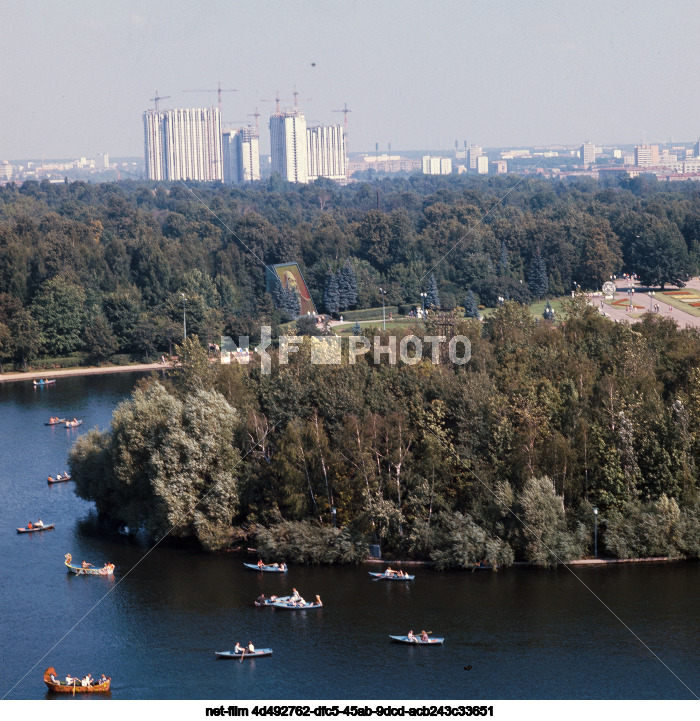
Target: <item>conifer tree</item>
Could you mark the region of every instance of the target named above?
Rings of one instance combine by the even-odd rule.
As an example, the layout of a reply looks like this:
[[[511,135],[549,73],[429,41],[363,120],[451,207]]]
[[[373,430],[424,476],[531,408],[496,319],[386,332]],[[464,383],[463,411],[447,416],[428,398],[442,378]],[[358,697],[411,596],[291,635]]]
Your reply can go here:
[[[358,291],[358,287],[356,275],[348,258],[340,270],[337,275],[339,295],[339,310],[346,310],[357,305]]]
[[[465,311],[464,315],[468,318],[479,318],[478,303],[477,298],[473,291],[470,288],[467,293],[464,303]]]
[[[359,321],[356,321],[353,327],[353,335],[357,336],[361,336],[362,334],[362,329],[360,325]]]
[[[533,295],[540,300],[547,292],[549,285],[546,262],[542,256],[538,247],[532,258],[529,269],[528,284]]]
[[[329,269],[326,279],[326,284],[324,292],[324,305],[326,312],[330,314],[337,313],[340,308],[340,298],[338,277]]]
[[[295,319],[300,315],[301,304],[300,299],[296,291],[292,289],[286,289],[286,298],[285,309],[292,320]]]
[[[429,281],[426,300],[426,304],[429,308],[440,309],[440,302],[437,282],[434,274],[431,274]]]

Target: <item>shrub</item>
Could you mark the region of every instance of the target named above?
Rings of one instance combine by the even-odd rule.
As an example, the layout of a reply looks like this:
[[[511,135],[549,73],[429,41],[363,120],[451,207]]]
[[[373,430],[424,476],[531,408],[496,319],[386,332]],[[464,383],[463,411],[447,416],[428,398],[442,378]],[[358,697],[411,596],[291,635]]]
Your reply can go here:
[[[261,526],[255,527],[255,541],[257,550],[264,560],[282,559],[288,562],[310,564],[357,563],[368,557],[369,551],[367,544],[362,538],[354,534],[347,528],[339,529],[309,521],[282,521],[268,528]]]

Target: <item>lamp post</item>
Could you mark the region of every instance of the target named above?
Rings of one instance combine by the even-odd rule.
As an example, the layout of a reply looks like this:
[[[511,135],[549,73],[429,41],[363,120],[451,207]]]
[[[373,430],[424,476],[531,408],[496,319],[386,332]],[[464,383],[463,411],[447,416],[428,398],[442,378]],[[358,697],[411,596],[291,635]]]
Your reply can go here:
[[[651,291],[649,295],[650,295],[650,312],[653,312],[653,303],[654,295],[655,295],[654,291]]]
[[[421,292],[420,294],[422,301],[422,319],[425,319],[425,303],[427,295],[427,293],[425,292]]]
[[[386,330],[385,319],[385,301],[384,297],[386,293],[380,286],[379,291],[382,297],[383,319],[383,330]]]
[[[186,324],[186,297],[184,293],[182,293],[183,305],[183,328],[184,340],[186,341],[187,337]]]
[[[593,510],[594,514],[594,529],[595,527],[594,536],[595,540],[594,545],[594,550],[596,560],[597,558],[597,522],[598,508],[594,506]]]

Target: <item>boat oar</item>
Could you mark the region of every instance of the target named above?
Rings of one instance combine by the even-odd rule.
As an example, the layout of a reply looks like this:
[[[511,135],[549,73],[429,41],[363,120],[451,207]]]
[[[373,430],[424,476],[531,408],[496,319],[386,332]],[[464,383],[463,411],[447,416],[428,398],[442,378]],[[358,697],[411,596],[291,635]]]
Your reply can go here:
[[[241,655],[240,660],[239,658],[239,663],[242,663],[242,661],[244,657],[246,649],[244,648]]]

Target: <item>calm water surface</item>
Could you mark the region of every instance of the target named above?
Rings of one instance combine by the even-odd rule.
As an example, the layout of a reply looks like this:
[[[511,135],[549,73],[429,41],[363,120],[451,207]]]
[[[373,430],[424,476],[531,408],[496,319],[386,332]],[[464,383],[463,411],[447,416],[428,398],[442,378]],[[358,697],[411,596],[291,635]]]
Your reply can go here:
[[[58,380],[55,386],[35,390],[30,383],[0,384],[0,645],[0,697],[27,674],[7,698],[40,699],[48,696],[41,676],[49,664],[64,674],[105,673],[113,678],[114,699],[635,699],[686,699],[694,697],[592,594],[599,596],[692,691],[700,695],[700,564],[690,563],[576,570],[581,582],[565,570],[509,569],[501,572],[442,573],[420,568],[413,583],[371,582],[367,566],[348,568],[291,568],[287,576],[246,572],[238,555],[211,556],[161,545],[144,558],[148,542],[95,533],[90,504],[76,498],[71,483],[48,486],[46,476],[65,469],[67,452],[78,435],[93,427],[107,428],[114,406],[129,395],[138,376],[120,374]],[[285,594],[294,585],[307,599],[319,593],[326,604],[320,611],[304,612],[251,607],[259,592]],[[69,551],[75,560],[116,563],[115,579],[68,576],[62,561]],[[249,641],[275,649],[272,657],[249,661],[217,661],[212,653]],[[410,628],[428,630],[446,638],[444,647],[418,648],[389,643],[388,634],[403,634]],[[42,425],[51,415],[84,418],[84,427],[70,430]],[[39,517],[57,529],[34,535],[17,534],[15,528]]]

